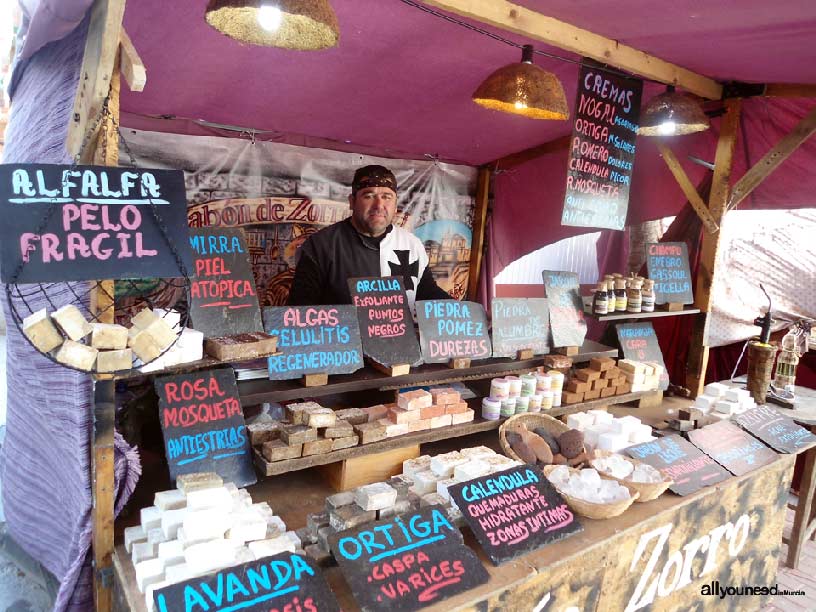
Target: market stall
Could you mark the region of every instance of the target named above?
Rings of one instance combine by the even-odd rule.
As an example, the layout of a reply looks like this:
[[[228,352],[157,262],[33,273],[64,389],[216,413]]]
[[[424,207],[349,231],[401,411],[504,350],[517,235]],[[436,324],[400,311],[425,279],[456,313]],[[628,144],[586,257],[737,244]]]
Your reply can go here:
[[[112,582],[133,610],[153,594],[166,605],[190,577],[177,569],[172,582],[158,546],[191,563],[177,529],[194,496],[183,484],[113,524],[142,470],[129,442],[150,450],[144,422],[134,419],[125,440],[114,434],[114,416],[129,388],[147,389],[153,398],[153,433],[162,432],[164,460],[149,466],[142,486],[215,470],[212,497],[264,505],[286,524],[271,537],[242,536],[241,557],[198,573],[219,573],[282,552],[282,537],[307,553],[309,572],[329,580],[302,585],[348,609],[361,604],[359,563],[344,563],[338,548],[345,532],[366,524],[312,522],[333,494],[391,480],[439,444],[451,452],[481,445],[521,461],[495,464],[509,472],[529,463],[549,505],[578,515],[585,502],[551,472],[591,461],[593,451],[622,451],[653,466],[680,487],[640,505],[631,494],[617,516],[591,516],[563,541],[542,541],[496,566],[472,523],[439,535],[473,567],[473,584],[448,587],[442,606],[548,609],[547,605],[639,609],[653,603],[674,610],[707,583],[772,584],[792,467],[791,450],[781,451],[728,418],[756,410],[746,394],[704,387],[714,272],[721,227],[729,207],[807,207],[813,183],[805,170],[815,151],[805,141],[815,128],[808,61],[796,35],[778,36],[792,58],[785,64],[751,59],[758,50],[719,30],[717,55],[697,57],[677,41],[689,37],[677,21],[662,43],[567,6],[546,8],[563,22],[510,3],[410,2],[374,3],[363,15],[353,3],[335,2],[343,35],[337,48],[313,54],[237,44],[204,22],[204,6],[157,6],[98,0],[83,21],[88,3],[77,3],[76,27],[66,36],[32,36],[22,46],[5,161],[65,166],[10,167],[2,187],[9,203],[62,207],[47,228],[41,211],[9,223],[3,269],[13,329],[9,438],[3,452],[41,457],[27,431],[53,431],[53,417],[74,419],[51,455],[38,461],[55,482],[32,483],[6,461],[4,480],[24,489],[92,482],[94,495],[71,498],[68,511],[45,522],[49,544],[20,528],[43,509],[8,503],[9,523],[64,583],[57,608],[87,603],[88,574],[80,574],[92,534],[96,607],[109,610]],[[316,230],[348,216],[349,167],[387,163],[405,190],[395,224],[420,236],[435,280],[453,299],[417,301],[417,335],[403,309],[381,307],[413,303],[416,261],[390,261],[392,280],[351,279],[352,306],[286,307],[299,248]],[[533,42],[563,51],[534,58],[563,82],[570,121],[543,122],[485,111],[470,101],[470,92],[507,51]],[[535,247],[603,227],[602,272],[610,272],[590,294],[572,270],[544,269],[530,298],[493,298],[492,278],[503,266]],[[702,98],[718,129],[662,145],[638,135],[638,109],[671,84]],[[702,228],[698,269],[684,240],[654,245],[642,277],[625,278],[619,229],[676,212],[686,203]],[[443,465],[434,479],[415,482],[387,505],[370,510],[358,499],[354,515],[399,507],[408,515],[439,506],[458,520],[466,507],[452,500],[457,486],[496,473],[465,468],[454,483]],[[599,418],[611,405],[659,406],[670,381],[705,399],[664,406],[666,422]],[[544,415],[581,438],[575,453],[548,448],[542,433],[506,425],[512,415]],[[650,319],[694,320],[686,378]],[[714,157],[711,193],[705,202],[696,188],[706,169],[679,163],[689,153]],[[49,409],[28,423],[21,417],[55,375],[61,384]],[[587,319],[616,324],[613,347],[587,339]],[[133,243],[119,237],[114,261],[99,231],[134,231]],[[768,112],[781,119],[770,132],[739,132]],[[688,456],[695,472],[709,470],[690,482],[671,463]],[[48,140],[28,117],[47,117],[60,128]],[[370,36],[388,23],[400,53]],[[119,209],[119,218],[98,218],[80,204]],[[743,30],[752,32],[774,12],[758,8]],[[192,400],[209,403],[206,418],[184,411]],[[132,530],[112,563],[114,536],[127,527]],[[791,9],[790,19],[813,20],[805,4]],[[184,69],[166,58],[201,58]],[[424,104],[406,100],[408,91],[423,91]],[[150,274],[184,281],[145,283]],[[34,106],[42,90],[51,113]],[[728,463],[750,451],[750,465]],[[62,313],[66,300],[84,312]],[[360,83],[360,96],[348,94],[349,83]],[[88,403],[94,397],[93,441]],[[90,162],[119,169],[84,169]],[[70,560],[52,556],[62,546]],[[763,181],[789,155],[790,162]]]

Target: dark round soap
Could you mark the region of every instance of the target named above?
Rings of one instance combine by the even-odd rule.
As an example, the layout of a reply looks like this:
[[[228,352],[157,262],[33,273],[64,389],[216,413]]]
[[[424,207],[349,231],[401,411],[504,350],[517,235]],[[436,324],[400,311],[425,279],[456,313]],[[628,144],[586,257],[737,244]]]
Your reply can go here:
[[[534,429],[534,433],[544,439],[550,447],[553,454],[561,453],[560,446],[555,436],[543,427],[538,428]]]
[[[584,439],[583,432],[575,429],[571,429],[563,433],[558,438],[558,442],[562,453],[567,459],[571,459],[581,454],[584,450]]]

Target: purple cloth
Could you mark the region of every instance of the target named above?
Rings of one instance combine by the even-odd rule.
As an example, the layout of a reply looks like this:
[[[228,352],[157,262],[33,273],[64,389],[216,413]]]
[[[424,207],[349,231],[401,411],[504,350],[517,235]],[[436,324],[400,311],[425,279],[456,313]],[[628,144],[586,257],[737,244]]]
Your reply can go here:
[[[3,305],[8,326],[7,367],[8,388],[7,431],[0,458],[3,503],[9,530],[16,541],[61,581],[54,610],[89,610],[93,608],[92,576],[89,553],[92,533],[91,514],[92,502],[90,453],[93,433],[92,386],[90,377],[55,364],[34,350],[15,325],[4,292]],[[88,21],[65,38],[43,48],[31,59],[23,77],[18,81],[6,136],[5,163],[69,163],[64,144],[78,78]],[[138,456],[117,433],[115,438],[116,512],[120,510],[133,490],[140,471]],[[67,284],[50,286],[49,297],[57,306],[73,298]],[[29,301],[31,308],[36,309],[45,305],[44,296]],[[27,314],[28,308],[16,302],[18,313]]]

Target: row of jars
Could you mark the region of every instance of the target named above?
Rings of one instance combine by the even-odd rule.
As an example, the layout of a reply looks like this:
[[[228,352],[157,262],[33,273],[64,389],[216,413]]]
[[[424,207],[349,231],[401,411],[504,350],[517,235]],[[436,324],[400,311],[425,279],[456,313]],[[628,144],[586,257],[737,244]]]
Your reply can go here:
[[[655,307],[654,280],[632,275],[627,278],[620,274],[604,275],[604,279],[598,282],[593,299],[592,309],[594,314],[603,315],[618,312],[638,313],[645,312],[653,312]]]

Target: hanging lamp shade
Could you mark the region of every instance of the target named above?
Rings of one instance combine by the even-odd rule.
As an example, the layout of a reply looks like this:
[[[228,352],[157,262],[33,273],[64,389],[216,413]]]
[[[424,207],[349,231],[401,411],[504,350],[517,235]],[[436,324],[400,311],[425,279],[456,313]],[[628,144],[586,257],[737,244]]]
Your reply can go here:
[[[699,103],[691,97],[675,91],[674,86],[669,85],[664,93],[657,95],[649,101],[641,114],[638,134],[646,136],[659,136],[682,135],[707,130],[710,126],[709,120]]]
[[[210,0],[205,15],[206,22],[229,37],[244,43],[298,50],[317,50],[333,47],[338,43],[339,29],[337,17],[328,0]]]
[[[484,107],[536,119],[565,120],[570,116],[563,88],[560,81],[555,75],[532,64],[533,52],[533,45],[524,45],[521,62],[507,65],[493,72],[476,90],[472,96],[473,101]]]

